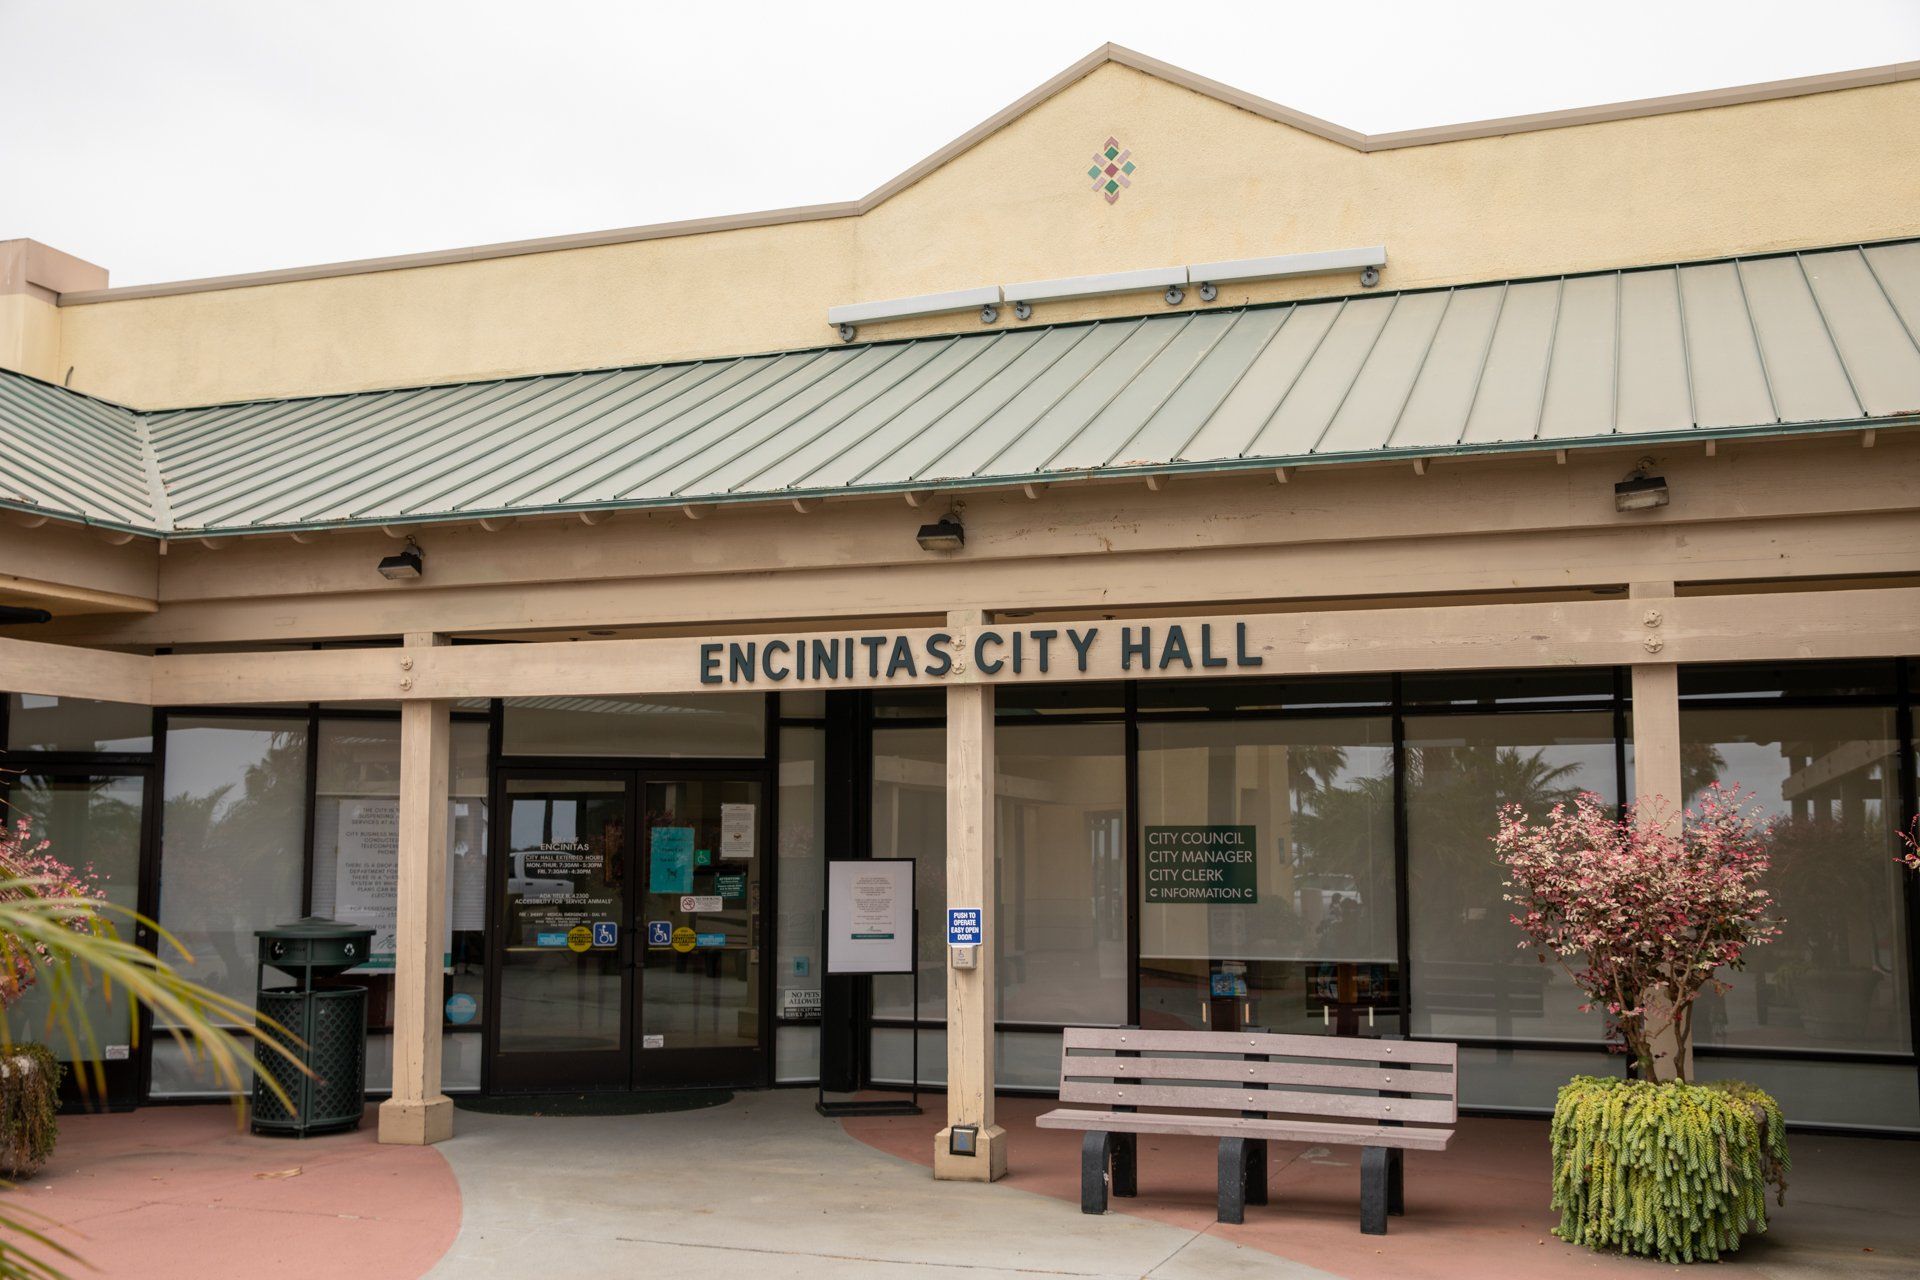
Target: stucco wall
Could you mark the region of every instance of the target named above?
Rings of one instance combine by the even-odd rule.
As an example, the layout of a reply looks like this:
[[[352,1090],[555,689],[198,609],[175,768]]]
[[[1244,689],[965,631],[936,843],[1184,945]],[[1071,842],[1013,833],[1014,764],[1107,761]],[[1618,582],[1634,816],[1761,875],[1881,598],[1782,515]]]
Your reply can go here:
[[[62,308],[59,369],[74,365],[73,387],[147,408],[724,355],[823,344],[827,306],[991,283],[1385,242],[1391,258],[1381,288],[1405,288],[1889,238],[1920,232],[1920,167],[1911,162],[1910,139],[1920,135],[1920,81],[1365,154],[1116,63],[1108,63],[865,215],[456,264]],[[1085,174],[1093,149],[1113,133],[1140,162],[1133,186],[1112,206],[1091,192]],[[1216,305],[1354,290],[1351,275],[1225,289]],[[1160,303],[1140,295],[1037,307],[1032,323],[1137,312]],[[980,327],[970,315],[864,327],[863,339]]]
[[[22,292],[0,295],[0,367],[17,370],[48,381],[58,382],[65,369],[59,365],[62,313],[52,302]]]

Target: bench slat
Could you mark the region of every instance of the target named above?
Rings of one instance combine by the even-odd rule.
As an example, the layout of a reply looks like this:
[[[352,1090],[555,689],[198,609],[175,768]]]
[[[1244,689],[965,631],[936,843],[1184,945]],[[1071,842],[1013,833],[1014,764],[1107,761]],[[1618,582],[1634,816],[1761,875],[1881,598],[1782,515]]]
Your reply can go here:
[[[1363,1124],[1089,1111],[1060,1109],[1041,1115],[1036,1122],[1039,1127],[1117,1133],[1149,1133],[1213,1137],[1240,1137],[1337,1145],[1367,1146],[1436,1151],[1444,1150],[1454,1133],[1449,1128],[1388,1128]]]
[[[1348,1060],[1385,1063],[1416,1063],[1456,1067],[1457,1045],[1440,1042],[1398,1041],[1317,1035],[1105,1028],[1066,1028],[1064,1034],[1063,1049],[1135,1050],[1145,1053],[1184,1052],[1254,1054],[1297,1057],[1332,1062]]]
[[[1209,1110],[1276,1112],[1429,1123],[1450,1123],[1457,1118],[1454,1101],[1378,1097],[1362,1095],[1271,1090],[1245,1090],[1218,1086],[1117,1083],[1081,1083],[1063,1079],[1058,1095],[1062,1102]]]
[[[1075,1054],[1062,1059],[1062,1078],[1208,1080],[1403,1091],[1455,1097],[1457,1074],[1451,1070],[1382,1068],[1373,1066],[1292,1062],[1258,1062],[1197,1058],[1120,1058],[1095,1054]]]

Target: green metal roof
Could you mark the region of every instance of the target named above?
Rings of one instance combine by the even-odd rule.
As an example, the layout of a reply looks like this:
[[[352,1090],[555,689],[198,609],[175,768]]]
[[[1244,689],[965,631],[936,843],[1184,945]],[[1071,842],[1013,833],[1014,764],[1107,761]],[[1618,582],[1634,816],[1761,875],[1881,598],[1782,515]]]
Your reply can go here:
[[[1920,242],[1906,241],[1718,262],[974,333],[664,365],[157,412],[132,411],[15,375],[0,375],[0,504],[136,531],[190,536],[542,513],[741,502],[1058,481],[1104,475],[1216,472],[1343,461],[1607,445],[1920,423]]]

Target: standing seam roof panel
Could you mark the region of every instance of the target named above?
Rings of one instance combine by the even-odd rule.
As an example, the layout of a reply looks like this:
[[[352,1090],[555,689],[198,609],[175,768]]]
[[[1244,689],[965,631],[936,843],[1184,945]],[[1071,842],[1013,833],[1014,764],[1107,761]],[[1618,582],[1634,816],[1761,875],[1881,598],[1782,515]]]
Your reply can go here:
[[[1671,267],[1251,308],[1225,308],[626,369],[140,413],[0,371],[0,504],[137,530],[219,532],[616,505],[672,504],[1191,469],[1570,442],[1584,444],[1693,431],[1831,430],[1920,417],[1920,241]]]
[[[1841,357],[1867,413],[1878,415],[1920,410],[1920,348],[1875,278],[1865,254],[1855,249],[1841,252],[1804,255],[1802,263]]]
[[[913,478],[903,457],[917,457],[933,447],[952,419],[961,416],[983,387],[1027,357],[1027,353],[1058,334],[1048,327],[1022,332],[1004,332],[979,339],[979,354],[926,395],[879,424],[868,438],[855,441],[842,454],[795,478],[795,487],[836,489],[862,484],[904,484]],[[986,412],[975,403],[977,414]]]

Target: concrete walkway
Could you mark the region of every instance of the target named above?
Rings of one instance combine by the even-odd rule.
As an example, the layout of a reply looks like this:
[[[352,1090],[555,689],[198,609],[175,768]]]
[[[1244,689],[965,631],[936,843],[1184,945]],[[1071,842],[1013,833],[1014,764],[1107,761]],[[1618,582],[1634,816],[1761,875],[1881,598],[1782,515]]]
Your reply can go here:
[[[1088,1217],[1058,1200],[996,1186],[933,1183],[927,1171],[857,1141],[813,1111],[811,1090],[743,1094],[723,1108],[661,1115],[606,1118],[507,1117],[460,1112],[455,1139],[439,1147],[459,1179],[465,1212],[459,1236],[431,1276],[467,1280],[561,1274],[825,1277],[871,1280],[887,1277],[1153,1277],[1157,1280],[1308,1280],[1329,1274],[1194,1230],[1122,1215]]]

